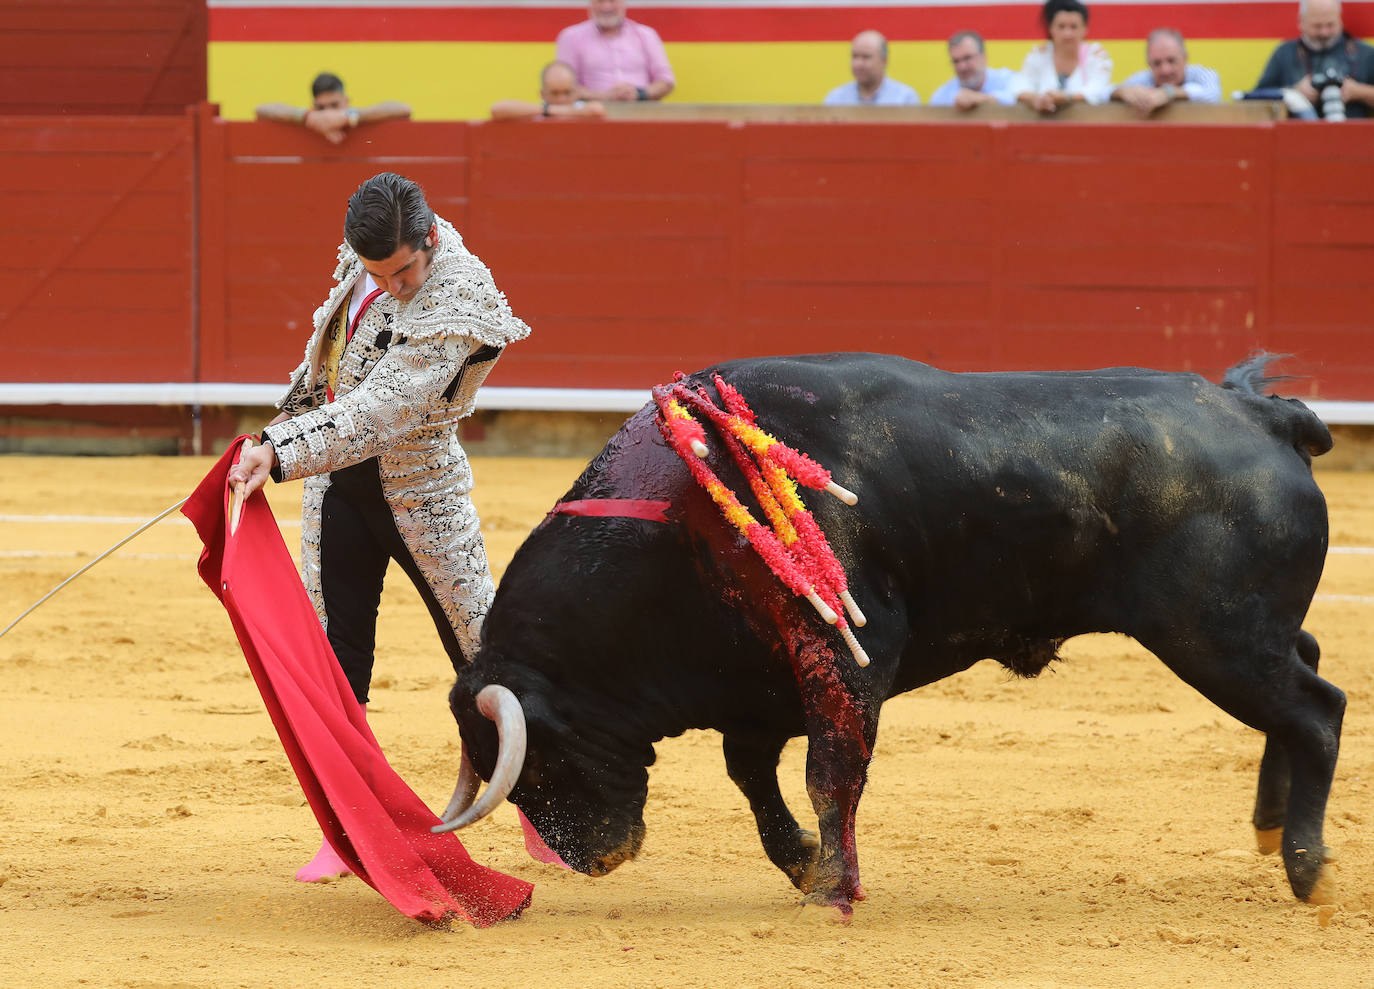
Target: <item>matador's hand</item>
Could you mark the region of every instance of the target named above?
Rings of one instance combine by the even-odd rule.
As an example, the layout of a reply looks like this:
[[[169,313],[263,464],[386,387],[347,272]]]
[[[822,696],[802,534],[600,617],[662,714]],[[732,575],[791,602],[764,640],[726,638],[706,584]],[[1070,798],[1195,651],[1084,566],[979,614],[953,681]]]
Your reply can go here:
[[[244,485],[243,493],[245,498],[263,486],[270,477],[270,472],[277,462],[275,451],[271,443],[265,443],[245,451],[237,464],[230,468],[227,477],[228,484],[232,487]]]

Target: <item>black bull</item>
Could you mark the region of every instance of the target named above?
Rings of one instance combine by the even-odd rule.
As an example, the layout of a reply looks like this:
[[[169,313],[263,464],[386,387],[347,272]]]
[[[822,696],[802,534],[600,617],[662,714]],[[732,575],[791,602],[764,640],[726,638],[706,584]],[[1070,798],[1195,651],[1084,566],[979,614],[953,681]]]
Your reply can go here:
[[[806,602],[791,595],[728,524],[659,434],[653,404],[626,421],[564,499],[649,499],[669,502],[668,521],[550,515],[513,556],[486,621],[481,649],[450,694],[466,753],[482,777],[491,778],[501,742],[474,699],[486,684],[503,685],[517,697],[527,728],[527,751],[508,796],[569,866],[600,875],[638,853],[643,837],[648,773],[657,740],[697,727],[721,731],[727,770],[751,805],[766,854],[812,900],[847,910],[862,897],[853,826],[884,699],[994,658],[1022,677],[1040,673],[1069,636],[1099,632],[1127,633],[1225,712],[1267,735],[1253,819],[1263,850],[1281,849],[1293,892],[1310,899],[1323,870],[1322,825],[1338,750],[1344,695],[1317,675],[1318,644],[1301,626],[1322,571],[1327,544],[1327,511],[1309,465],[1332,444],[1326,426],[1300,402],[1265,395],[1264,356],[1232,369],[1220,387],[1197,376],[1129,368],[1067,373],[951,374],[891,356],[840,354],[735,361],[688,378],[714,396],[713,371],[744,394],[765,430],[819,461],[860,498],[855,508],[813,491],[806,499],[849,576],[851,592],[869,620],[856,634],[873,662],[862,669]],[[808,735],[806,783],[819,823],[819,836],[799,827],[780,794],[775,770],[787,738]],[[748,487],[708,430],[710,466],[738,493]]]

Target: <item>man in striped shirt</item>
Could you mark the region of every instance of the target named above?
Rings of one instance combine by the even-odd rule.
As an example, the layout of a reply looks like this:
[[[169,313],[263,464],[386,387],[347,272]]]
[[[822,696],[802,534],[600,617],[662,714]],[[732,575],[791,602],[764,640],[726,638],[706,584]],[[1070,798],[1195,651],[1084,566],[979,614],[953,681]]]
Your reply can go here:
[[[1142,116],[1147,117],[1178,99],[1198,103],[1219,103],[1221,99],[1221,84],[1219,75],[1212,69],[1189,63],[1183,36],[1176,29],[1161,27],[1151,32],[1147,39],[1146,55],[1148,68],[1135,73],[1113,91],[1112,99],[1132,105]]]

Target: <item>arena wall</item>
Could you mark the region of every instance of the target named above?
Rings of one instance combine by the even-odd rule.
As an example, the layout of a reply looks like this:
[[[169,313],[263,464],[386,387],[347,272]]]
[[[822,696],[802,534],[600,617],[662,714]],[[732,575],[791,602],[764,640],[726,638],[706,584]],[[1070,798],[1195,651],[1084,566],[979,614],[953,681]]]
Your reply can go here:
[[[537,333],[503,358],[490,384],[521,388],[644,389],[679,369],[759,353],[862,349],[896,352],[956,370],[1145,364],[1212,375],[1256,347],[1294,354],[1300,394],[1325,400],[1374,400],[1374,358],[1365,318],[1374,193],[1364,178],[1374,154],[1374,128],[1270,124],[1174,126],[1016,123],[818,124],[620,122],[518,125],[479,123],[382,124],[336,149],[293,127],[220,120],[204,108],[180,118],[18,118],[0,122],[10,237],[31,236],[35,271],[10,271],[0,326],[13,345],[5,374],[9,382],[271,384],[298,362],[314,308],[327,291],[345,198],[360,180],[387,167],[421,179]]]
[[[0,0],[0,114],[119,114],[180,115],[186,106],[205,101],[207,80],[207,11],[205,0]]]

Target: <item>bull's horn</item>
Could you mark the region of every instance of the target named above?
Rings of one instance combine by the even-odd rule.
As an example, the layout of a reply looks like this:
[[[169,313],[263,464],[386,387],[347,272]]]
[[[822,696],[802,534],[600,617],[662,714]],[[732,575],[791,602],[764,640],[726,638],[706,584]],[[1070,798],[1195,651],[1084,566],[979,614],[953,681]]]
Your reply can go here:
[[[477,710],[496,724],[499,742],[498,755],[491,779],[486,789],[474,803],[452,818],[447,811],[441,824],[431,829],[435,832],[445,832],[460,829],[490,814],[509,794],[522,771],[526,748],[526,729],[523,711],[517,698],[509,689],[499,685],[487,685],[476,694]]]
[[[470,807],[474,800],[480,787],[481,780],[477,774],[466,751],[461,753],[460,769],[456,785],[451,798],[446,808],[440,816],[442,820],[449,820]]]

